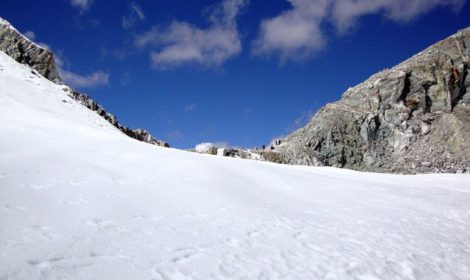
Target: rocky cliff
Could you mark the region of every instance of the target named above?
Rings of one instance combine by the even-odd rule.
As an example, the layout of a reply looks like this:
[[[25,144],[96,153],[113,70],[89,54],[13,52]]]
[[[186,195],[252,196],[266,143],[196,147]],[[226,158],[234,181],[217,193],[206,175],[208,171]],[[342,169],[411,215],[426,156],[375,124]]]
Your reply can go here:
[[[18,62],[27,65],[48,79],[55,83],[59,84],[63,83],[60,77],[57,66],[54,60],[54,54],[50,51],[34,43],[23,35],[8,22],[0,17],[0,51],[4,52]],[[150,133],[143,129],[131,129],[126,126],[121,125],[116,117],[112,114],[106,111],[103,107],[93,100],[87,95],[69,87],[64,88],[71,97],[84,106],[98,114],[124,133],[130,137],[146,143],[165,147],[169,147],[169,144],[161,140],[154,138]]]
[[[56,83],[60,83],[61,81],[54,59],[54,55],[51,51],[39,46],[31,41],[19,32],[8,22],[0,18],[0,49],[19,63],[25,64],[38,71],[43,76]]]
[[[272,156],[279,162],[293,164],[343,167],[358,170],[400,173],[444,172],[470,172],[470,77],[469,73],[470,53],[470,28],[466,28],[427,49],[393,68],[374,75],[363,83],[346,91],[340,100],[321,108],[307,125],[288,136],[274,148]]]

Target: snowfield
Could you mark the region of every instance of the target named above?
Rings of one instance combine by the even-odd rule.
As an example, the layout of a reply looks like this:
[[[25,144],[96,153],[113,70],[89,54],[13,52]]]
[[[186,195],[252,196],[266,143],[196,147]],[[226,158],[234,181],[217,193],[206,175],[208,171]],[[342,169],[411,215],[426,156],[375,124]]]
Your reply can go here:
[[[269,163],[205,155],[158,147],[136,141],[127,137],[98,116],[68,97],[63,86],[56,85],[37,75],[0,52],[0,279],[275,279],[470,279],[470,175],[430,175],[406,176],[363,173],[339,169],[276,165]]]

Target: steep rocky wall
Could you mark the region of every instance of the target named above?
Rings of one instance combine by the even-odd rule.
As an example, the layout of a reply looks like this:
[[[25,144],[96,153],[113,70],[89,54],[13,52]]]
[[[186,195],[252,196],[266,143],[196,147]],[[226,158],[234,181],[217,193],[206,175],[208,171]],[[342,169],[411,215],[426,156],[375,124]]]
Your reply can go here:
[[[35,44],[16,30],[10,23],[0,18],[0,50],[4,52],[17,61],[17,62],[28,65],[33,69],[37,70],[43,76],[56,83],[60,83],[61,80],[54,61],[54,56],[52,52]]]
[[[324,106],[307,125],[287,137],[274,150],[281,162],[291,164],[331,166],[370,171],[402,173],[443,172],[470,172],[470,77],[469,73],[470,41],[470,27],[440,42],[391,69],[375,74],[363,83],[346,91],[340,101]]]

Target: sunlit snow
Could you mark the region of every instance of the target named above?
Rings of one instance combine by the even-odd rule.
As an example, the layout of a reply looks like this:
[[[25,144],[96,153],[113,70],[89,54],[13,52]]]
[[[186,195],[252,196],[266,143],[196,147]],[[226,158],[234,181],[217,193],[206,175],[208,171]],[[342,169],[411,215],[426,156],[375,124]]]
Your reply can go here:
[[[158,147],[136,141],[124,135],[104,120],[67,96],[63,86],[56,85],[37,75],[0,52],[0,279],[470,279],[470,175],[430,175],[408,176],[363,173],[339,169],[292,166],[198,154]]]

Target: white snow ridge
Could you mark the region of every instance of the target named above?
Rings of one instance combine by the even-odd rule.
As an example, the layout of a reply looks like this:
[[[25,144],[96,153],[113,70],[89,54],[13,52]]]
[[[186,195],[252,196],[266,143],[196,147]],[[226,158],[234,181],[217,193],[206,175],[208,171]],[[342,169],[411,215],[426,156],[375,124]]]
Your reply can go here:
[[[408,176],[363,173],[337,169],[278,165],[270,163],[211,156],[158,147],[139,142],[124,135],[99,116],[69,98],[63,88],[31,72],[29,68],[18,64],[0,52],[0,279],[275,279],[470,279],[470,177],[466,175],[430,175]]]

